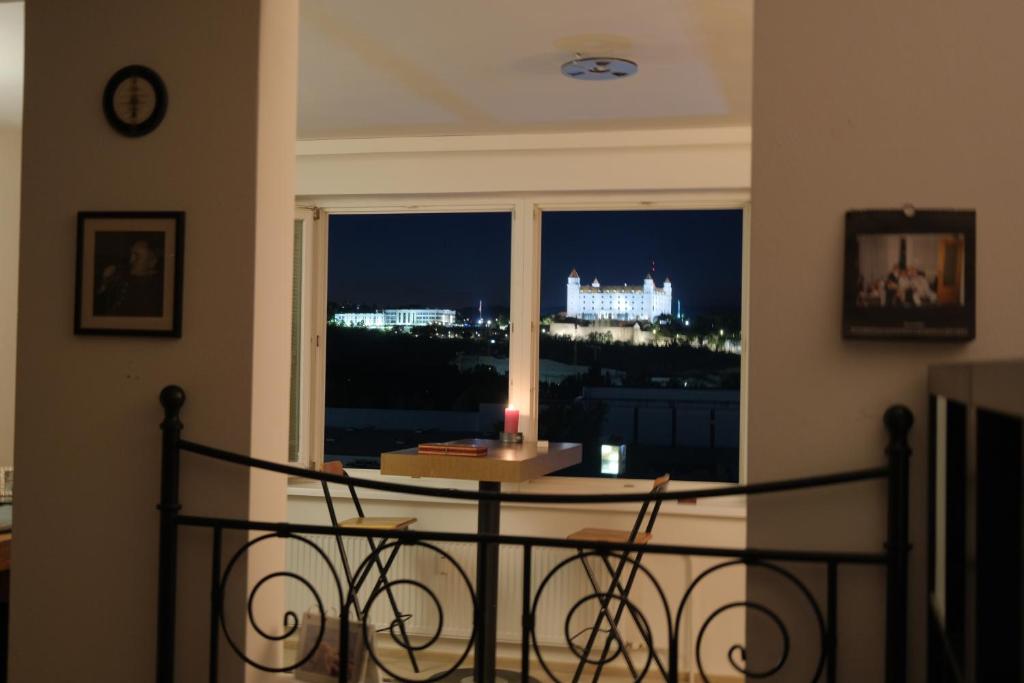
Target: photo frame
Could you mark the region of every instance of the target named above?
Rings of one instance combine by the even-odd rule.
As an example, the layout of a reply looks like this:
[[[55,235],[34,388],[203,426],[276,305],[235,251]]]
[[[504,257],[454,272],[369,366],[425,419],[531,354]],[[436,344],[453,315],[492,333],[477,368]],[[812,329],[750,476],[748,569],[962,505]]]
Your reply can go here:
[[[851,339],[889,339],[951,341],[967,341],[975,338],[975,212],[970,210],[907,210],[850,211],[846,215],[846,231],[842,336]]]
[[[182,324],[182,286],[185,216],[184,212],[166,211],[140,212],[79,212],[78,217],[74,333],[84,335],[119,335],[180,337]]]

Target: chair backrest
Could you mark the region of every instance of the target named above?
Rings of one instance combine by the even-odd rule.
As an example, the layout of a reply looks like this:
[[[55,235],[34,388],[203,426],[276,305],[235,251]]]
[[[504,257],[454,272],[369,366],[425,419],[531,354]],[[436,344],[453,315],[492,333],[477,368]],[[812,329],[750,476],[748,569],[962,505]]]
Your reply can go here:
[[[350,587],[354,582],[354,576],[340,536],[335,535],[335,540],[345,576]],[[321,481],[322,489],[332,528],[338,528],[338,519],[334,508],[333,501],[327,482]],[[340,461],[326,461],[315,468],[324,473],[340,476],[348,478],[343,465]],[[348,487],[359,517],[364,517],[361,505],[356,494],[355,487],[349,485]],[[352,598],[358,618],[362,619],[362,610],[357,596],[353,594]]]
[[[337,476],[347,477],[343,464],[337,460],[326,461],[319,466],[320,471]],[[337,525],[337,520],[328,487],[326,482],[321,482],[326,503],[330,514],[332,525]],[[365,515],[354,486],[348,485],[350,495],[359,518],[364,518]]]
[[[630,533],[628,542],[634,543],[641,532],[648,534],[652,533],[657,516],[661,506],[662,501],[657,499],[653,500],[649,498],[642,503],[636,519]],[[670,481],[670,475],[667,473],[656,478],[652,483],[651,492],[652,496],[663,491]]]
[[[341,476],[345,476],[345,470],[343,465],[339,460],[325,461],[320,468],[322,472]]]

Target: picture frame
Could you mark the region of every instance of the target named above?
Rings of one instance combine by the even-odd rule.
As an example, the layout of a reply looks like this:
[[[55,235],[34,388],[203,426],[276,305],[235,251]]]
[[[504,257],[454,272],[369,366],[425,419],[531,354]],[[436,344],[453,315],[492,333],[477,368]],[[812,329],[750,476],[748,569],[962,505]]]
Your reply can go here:
[[[74,333],[80,335],[115,335],[169,337],[181,338],[182,329],[182,295],[185,213],[180,211],[84,211],[78,213],[75,294]]]
[[[849,211],[846,215],[843,318],[842,333],[846,339],[882,339],[948,341],[968,341],[975,338],[975,212],[971,210],[877,210]]]

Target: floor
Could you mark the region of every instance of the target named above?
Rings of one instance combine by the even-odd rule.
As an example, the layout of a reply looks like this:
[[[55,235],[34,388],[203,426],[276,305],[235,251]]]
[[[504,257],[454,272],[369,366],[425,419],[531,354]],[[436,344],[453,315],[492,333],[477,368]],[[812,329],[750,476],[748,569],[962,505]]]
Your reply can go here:
[[[418,652],[417,659],[423,670],[415,677],[421,680],[452,666],[456,659],[455,648],[446,648],[440,644],[441,653]],[[557,681],[548,676],[535,658],[530,660],[530,678],[538,683],[559,683],[572,680],[575,669],[575,661],[566,657],[560,660],[552,661],[549,665],[558,677]],[[399,674],[411,673],[408,655],[395,645],[378,640],[377,651],[384,665]],[[499,644],[498,667],[504,671],[519,672],[519,647],[514,644]],[[601,674],[600,683],[634,683],[634,679],[621,664],[617,667],[605,669]],[[460,668],[460,674],[440,679],[441,683],[472,683],[472,677],[461,673],[464,669],[473,670],[473,657],[471,652]],[[743,679],[739,676],[713,676],[708,683],[742,683]],[[699,675],[686,673],[679,676],[679,683],[703,683]],[[394,679],[380,671],[376,681],[372,678],[365,679],[365,683],[391,683]],[[286,656],[295,649],[295,641],[285,643]],[[652,673],[645,678],[653,683],[665,679]],[[591,680],[586,676],[594,670],[589,666],[581,680]],[[516,674],[508,683],[518,683],[520,679]],[[297,680],[291,676],[284,676],[282,681]]]
[[[388,647],[382,643],[379,647],[379,654],[384,664],[400,673],[407,671],[409,663],[404,652],[395,646]],[[453,660],[444,656],[421,653],[418,657],[418,661],[425,666],[417,678],[428,678],[430,674],[450,666]],[[510,671],[519,670],[518,646],[507,646],[498,654],[498,667]],[[601,673],[600,683],[633,683],[634,679],[624,669],[620,671],[609,668]],[[553,662],[552,667],[559,680],[554,682],[571,681],[576,669],[569,660],[559,664]],[[531,660],[531,679],[539,683],[552,683],[553,679],[544,672],[536,661]],[[442,683],[472,683],[472,677],[461,673],[441,679]],[[744,680],[739,676],[713,676],[708,683],[740,683]],[[679,683],[702,683],[699,674],[680,674]],[[380,671],[378,683],[390,683],[395,680]],[[472,664],[471,654],[463,664],[463,668],[471,669]],[[660,676],[652,675],[647,678],[653,682],[663,680]],[[519,683],[520,678],[516,674],[508,683]],[[592,668],[588,667],[584,674],[592,672]],[[580,680],[589,680],[585,674]]]

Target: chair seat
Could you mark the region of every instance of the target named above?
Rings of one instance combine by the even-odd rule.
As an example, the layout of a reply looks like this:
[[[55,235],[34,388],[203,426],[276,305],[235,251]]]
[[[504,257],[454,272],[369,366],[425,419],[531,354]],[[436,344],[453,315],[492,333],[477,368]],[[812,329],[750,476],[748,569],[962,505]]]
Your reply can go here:
[[[619,543],[628,543],[630,534],[628,531],[612,529],[592,528],[584,528],[574,532],[567,537],[567,540],[580,541],[589,541]],[[639,532],[634,542],[638,544],[645,544],[649,542],[651,538],[651,534],[644,532]]]
[[[407,517],[367,517],[361,518],[357,517],[344,520],[339,523],[339,526],[343,528],[352,528],[382,530],[399,530],[407,528],[417,521],[417,518]]]

